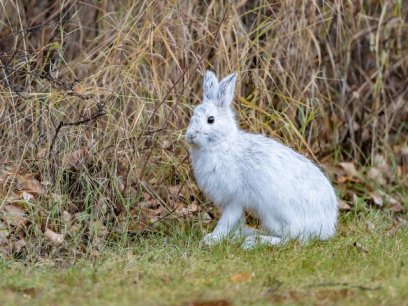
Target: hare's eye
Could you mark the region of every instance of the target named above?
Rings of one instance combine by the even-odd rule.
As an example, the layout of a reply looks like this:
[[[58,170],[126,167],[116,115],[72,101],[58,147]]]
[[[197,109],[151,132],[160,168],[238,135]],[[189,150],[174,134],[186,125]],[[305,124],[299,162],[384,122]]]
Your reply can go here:
[[[210,124],[214,123],[215,119],[214,116],[209,116],[207,120],[208,123]]]

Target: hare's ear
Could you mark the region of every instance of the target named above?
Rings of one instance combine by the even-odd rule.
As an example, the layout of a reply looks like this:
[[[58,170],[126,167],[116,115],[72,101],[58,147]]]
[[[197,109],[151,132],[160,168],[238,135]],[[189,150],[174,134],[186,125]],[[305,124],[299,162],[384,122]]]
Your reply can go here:
[[[215,98],[218,90],[218,80],[215,74],[211,71],[207,70],[204,76],[204,80],[203,91],[204,101],[206,101],[211,100]]]
[[[220,82],[218,86],[218,90],[216,98],[216,102],[215,102],[218,107],[222,107],[222,108],[230,106],[233,100],[236,81],[236,73],[232,73],[226,77]]]

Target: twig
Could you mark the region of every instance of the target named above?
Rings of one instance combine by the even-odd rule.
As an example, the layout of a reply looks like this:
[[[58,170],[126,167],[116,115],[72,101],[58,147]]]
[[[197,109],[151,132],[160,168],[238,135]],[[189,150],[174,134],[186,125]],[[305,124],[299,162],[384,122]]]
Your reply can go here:
[[[101,116],[105,115],[106,114],[103,110],[103,108],[99,108],[98,111],[93,114],[89,117],[79,121],[73,122],[66,122],[60,121],[56,129],[49,149],[48,155],[49,159],[52,151],[55,144],[56,139],[61,129],[66,126],[78,126],[87,123],[96,119]]]
[[[56,85],[66,91],[68,95],[77,97],[83,100],[88,100],[92,97],[88,96],[79,94],[74,92],[73,89],[76,84],[76,82],[66,82],[62,80],[55,78],[52,77],[48,72],[46,73],[42,73],[42,74],[34,72],[27,71],[23,71],[3,65],[4,66],[0,66],[0,68],[2,68],[6,70],[11,71],[28,74],[29,75],[42,79],[44,79],[55,85]],[[13,88],[11,84],[7,84],[7,86],[11,88],[17,95],[26,99],[26,97],[23,97],[17,90]]]

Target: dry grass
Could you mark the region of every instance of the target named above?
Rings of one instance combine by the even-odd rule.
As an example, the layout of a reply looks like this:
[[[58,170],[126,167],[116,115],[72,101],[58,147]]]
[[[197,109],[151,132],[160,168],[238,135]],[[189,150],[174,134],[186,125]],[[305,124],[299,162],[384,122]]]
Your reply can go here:
[[[0,160],[2,164],[1,184],[0,239],[2,253],[35,260],[39,254],[52,256],[67,252],[73,256],[101,249],[108,237],[126,239],[129,234],[152,230],[160,220],[192,213],[196,221],[210,218],[191,175],[183,135],[192,106],[200,101],[202,71],[211,69],[223,75],[236,70],[239,74],[236,101],[242,128],[265,133],[330,166],[340,161],[353,160],[358,167],[377,166],[378,157],[387,164],[387,176],[379,188],[401,194],[407,184],[408,100],[408,7],[405,1],[295,1],[253,1],[240,1],[234,4],[222,1],[33,1],[0,1],[0,58],[1,62],[0,105]],[[353,202],[354,198],[346,190],[339,195]]]

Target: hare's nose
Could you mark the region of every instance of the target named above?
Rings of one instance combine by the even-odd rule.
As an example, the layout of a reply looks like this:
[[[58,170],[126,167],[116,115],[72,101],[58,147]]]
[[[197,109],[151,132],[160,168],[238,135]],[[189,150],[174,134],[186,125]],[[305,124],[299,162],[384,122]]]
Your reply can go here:
[[[193,140],[197,137],[200,132],[199,130],[189,130],[191,131],[187,131],[186,136],[187,141],[189,142],[193,142]]]

